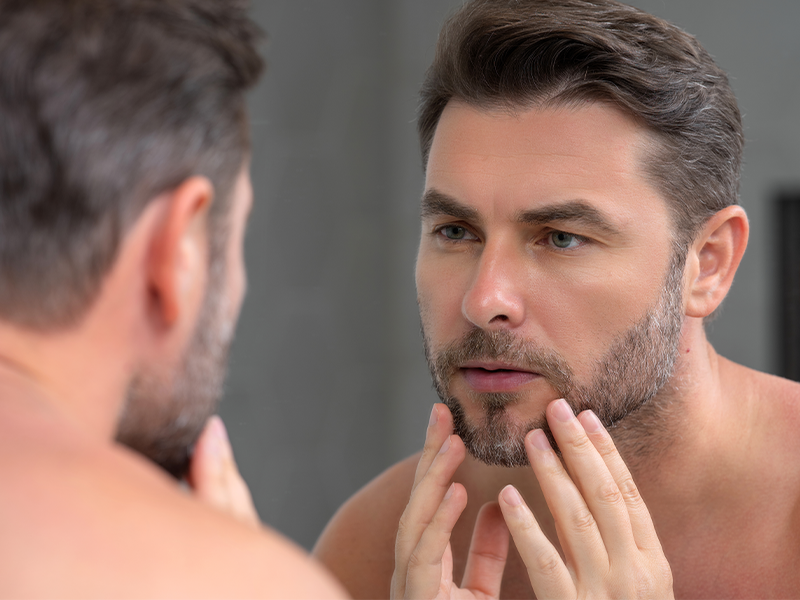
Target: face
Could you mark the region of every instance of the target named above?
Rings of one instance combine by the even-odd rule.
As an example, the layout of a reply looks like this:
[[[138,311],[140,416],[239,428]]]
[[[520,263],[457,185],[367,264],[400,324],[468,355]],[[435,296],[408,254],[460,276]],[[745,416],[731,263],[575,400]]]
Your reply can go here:
[[[518,467],[527,463],[523,442],[526,431],[540,426],[550,435],[543,414],[548,402],[564,396],[576,411],[591,408],[609,427],[653,397],[671,376],[681,332],[683,257],[673,251],[670,216],[665,202],[643,177],[639,159],[649,140],[645,131],[618,110],[600,104],[507,111],[479,109],[452,101],[443,111],[430,152],[422,211],[422,234],[417,264],[417,290],[427,354],[437,392],[453,411],[456,430],[474,456],[489,463]]]
[[[129,389],[125,411],[120,421],[117,440],[151,459],[177,478],[182,477],[187,471],[192,447],[209,417],[216,411],[226,373],[228,352],[246,285],[243,255],[243,244],[246,221],[252,201],[252,190],[248,171],[243,169],[234,188],[230,213],[220,218],[230,219],[227,226],[211,234],[208,286],[193,335],[178,367],[166,377],[162,373],[141,372],[134,379]]]

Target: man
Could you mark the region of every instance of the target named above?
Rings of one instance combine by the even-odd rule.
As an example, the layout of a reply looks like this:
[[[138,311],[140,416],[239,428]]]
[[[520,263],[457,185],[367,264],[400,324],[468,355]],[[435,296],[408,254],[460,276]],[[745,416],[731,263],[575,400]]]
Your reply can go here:
[[[244,292],[243,234],[252,198],[248,168],[248,138],[244,96],[263,68],[255,47],[258,34],[239,2],[216,0],[4,0],[0,5],[0,471],[0,597],[321,597],[341,595],[338,587],[293,544],[255,522],[249,497],[236,472],[220,419],[210,419],[190,464],[191,448],[214,410],[224,373],[226,354]],[[178,482],[185,473],[191,483],[188,490]]]
[[[724,598],[800,597],[799,553],[800,443],[800,385],[747,369],[719,357],[706,340],[703,324],[726,296],[747,243],[748,222],[737,200],[743,136],[739,112],[726,77],[695,39],[666,22],[610,0],[476,0],[464,6],[444,27],[422,93],[419,126],[426,176],[416,277],[426,351],[436,388],[445,406],[435,406],[424,451],[384,472],[340,509],[314,549],[355,597],[456,595],[469,592],[513,598],[566,596]],[[507,557],[503,520],[515,540]],[[607,426],[620,455],[602,435]],[[567,472],[551,449],[557,442]]]

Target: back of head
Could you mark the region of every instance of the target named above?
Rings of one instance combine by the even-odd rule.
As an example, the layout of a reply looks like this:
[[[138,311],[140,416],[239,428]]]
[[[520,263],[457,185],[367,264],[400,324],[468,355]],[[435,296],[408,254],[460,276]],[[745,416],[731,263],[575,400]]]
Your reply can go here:
[[[418,125],[424,164],[427,160],[439,116],[452,98],[483,108],[515,108],[537,106],[568,105],[587,101],[611,103],[645,126],[653,137],[643,161],[644,173],[669,203],[673,215],[676,243],[685,248],[708,217],[728,205],[737,203],[743,138],[739,110],[725,74],[693,37],[665,21],[613,0],[473,0],[458,11],[442,28],[434,61],[423,84]]]
[[[254,45],[260,36],[239,0],[1,0],[0,5],[0,318],[24,327],[43,329],[68,326],[80,318],[91,304],[115,258],[124,233],[150,200],[196,174],[208,176],[217,193],[212,208],[211,254],[218,253],[225,222],[225,200],[249,150],[244,95],[257,79],[263,65]]]

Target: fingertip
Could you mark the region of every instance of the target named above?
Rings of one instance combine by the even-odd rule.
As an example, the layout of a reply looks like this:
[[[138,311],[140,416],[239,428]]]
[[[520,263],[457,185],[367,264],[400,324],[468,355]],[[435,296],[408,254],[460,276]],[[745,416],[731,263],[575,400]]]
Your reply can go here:
[[[483,514],[490,515],[501,515],[501,509],[499,501],[489,501],[484,504],[479,510],[479,515]]]
[[[508,506],[512,508],[517,508],[523,504],[523,500],[518,490],[514,486],[509,484],[502,489],[498,497]]]
[[[585,410],[578,415],[579,420],[584,429],[587,434],[603,434],[605,430],[604,426],[596,415],[592,410]]]
[[[437,403],[435,406],[437,411],[437,417],[438,419],[437,424],[439,424],[449,432],[447,433],[452,433],[453,429],[453,424],[452,415],[449,409],[445,404],[441,403]]]
[[[446,493],[444,497],[445,501],[450,499],[451,498],[454,492],[455,486],[454,482],[453,484],[452,482]]]
[[[466,506],[467,498],[466,488],[460,483],[453,482],[448,489],[442,501],[442,504],[450,505],[460,512]]]
[[[438,413],[438,403],[433,405],[432,410],[430,415],[428,427],[431,428],[437,424],[439,418]]]
[[[534,429],[526,434],[526,445],[540,452],[552,451],[552,447],[546,435],[542,429]]]

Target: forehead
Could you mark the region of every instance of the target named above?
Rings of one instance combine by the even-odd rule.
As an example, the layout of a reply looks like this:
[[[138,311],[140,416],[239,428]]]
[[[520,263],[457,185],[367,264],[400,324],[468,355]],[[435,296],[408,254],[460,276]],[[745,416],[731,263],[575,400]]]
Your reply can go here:
[[[478,108],[454,100],[444,109],[433,139],[426,174],[426,192],[435,191],[482,210],[528,211],[534,204],[582,201],[614,212],[618,219],[637,218],[642,209],[665,211],[666,207],[661,197],[644,176],[641,159],[650,139],[645,129],[621,111],[608,105],[593,103],[565,106],[511,110]]]

